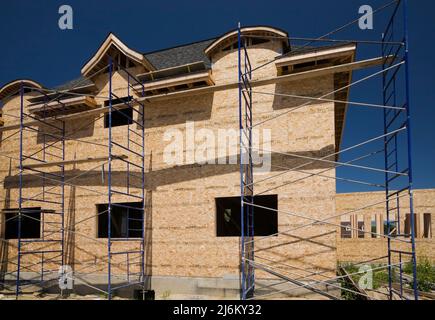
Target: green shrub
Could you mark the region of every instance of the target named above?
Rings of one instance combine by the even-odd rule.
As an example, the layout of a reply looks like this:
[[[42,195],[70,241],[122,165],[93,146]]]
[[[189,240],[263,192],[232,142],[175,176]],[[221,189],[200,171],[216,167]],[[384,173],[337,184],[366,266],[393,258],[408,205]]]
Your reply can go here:
[[[426,257],[419,259],[417,266],[417,286],[418,290],[425,292],[429,292],[435,284],[435,268]],[[412,262],[404,264],[404,272],[409,275],[413,275],[413,267]]]

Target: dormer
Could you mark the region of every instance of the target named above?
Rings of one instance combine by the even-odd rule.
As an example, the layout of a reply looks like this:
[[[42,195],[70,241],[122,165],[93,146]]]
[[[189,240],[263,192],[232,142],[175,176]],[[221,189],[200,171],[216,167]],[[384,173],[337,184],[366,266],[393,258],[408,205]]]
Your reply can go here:
[[[272,27],[262,26],[257,26],[255,27],[246,27],[241,29],[241,33],[247,47],[253,47],[267,43],[271,41],[278,41],[282,43],[282,53],[287,51],[289,48],[288,34],[284,31]],[[238,30],[234,30],[225,34],[218,38],[207,47],[204,52],[212,60],[213,55],[220,51],[224,52],[238,49]]]
[[[19,122],[20,100],[21,88],[23,88],[25,109],[28,103],[28,99],[38,94],[38,90],[44,90],[43,86],[37,82],[29,79],[19,79],[10,82],[6,84],[0,88],[0,127],[6,126]],[[4,108],[9,108],[5,111]]]
[[[99,106],[94,96],[96,90],[95,77],[100,74],[108,72],[109,56],[112,60],[113,64],[113,71],[124,69],[128,69],[135,68],[134,74],[155,71],[154,66],[145,58],[143,54],[131,49],[111,32],[96,52],[86,64],[81,68],[82,77],[63,90],[56,90],[30,99],[29,112],[41,118],[77,113],[94,109]]]
[[[10,82],[6,84],[2,87],[0,89],[0,100],[3,101],[8,98],[15,95],[19,94],[21,89],[21,86],[23,86],[23,90],[25,94],[26,93],[32,91],[32,88],[41,89],[43,88],[43,86],[35,81],[28,79],[18,79],[20,80],[15,80]]]
[[[103,72],[107,72],[108,68],[107,67],[109,62],[108,57],[111,57],[114,65],[114,70],[121,68],[127,69],[137,67],[140,73],[154,71],[155,69],[153,65],[146,59],[142,53],[133,50],[126,45],[117,37],[111,32],[97,51],[86,64],[82,67],[81,72],[84,77],[91,77],[101,71]]]

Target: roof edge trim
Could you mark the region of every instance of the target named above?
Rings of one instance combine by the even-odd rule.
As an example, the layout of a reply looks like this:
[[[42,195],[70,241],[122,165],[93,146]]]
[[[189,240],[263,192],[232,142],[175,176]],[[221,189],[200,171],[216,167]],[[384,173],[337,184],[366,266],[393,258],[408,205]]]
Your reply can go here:
[[[117,37],[112,33],[110,33],[102,44],[97,51],[81,69],[81,74],[86,77],[93,68],[104,56],[104,55],[110,47],[112,45],[113,45],[126,56],[131,59],[139,63],[145,67],[150,70],[155,70],[154,66],[145,58],[143,54],[134,50],[130,48],[125,44]]]
[[[0,88],[0,99],[4,99],[12,93],[18,92],[21,86],[21,83],[28,87],[34,87],[32,88],[42,89],[43,87],[41,84],[33,80],[29,79],[18,79],[10,82],[6,84]]]
[[[288,33],[282,30],[273,27],[265,26],[254,26],[252,27],[247,27],[241,28],[241,33],[266,32],[270,32],[276,35],[278,40],[280,36],[282,40],[288,43],[289,42],[288,37]],[[238,32],[237,29],[228,32],[218,38],[207,47],[204,51],[207,56],[218,47],[222,43],[232,37],[237,36]]]

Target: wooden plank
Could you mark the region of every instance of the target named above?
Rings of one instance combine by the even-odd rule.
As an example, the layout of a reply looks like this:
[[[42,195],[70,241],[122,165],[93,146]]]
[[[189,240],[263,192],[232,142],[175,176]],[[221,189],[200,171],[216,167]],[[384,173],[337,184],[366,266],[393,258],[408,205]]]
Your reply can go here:
[[[104,114],[109,112],[110,107],[109,106],[105,107],[101,107],[90,110],[88,110],[81,112],[67,115],[50,117],[45,118],[42,120],[46,122],[65,121],[86,117],[93,116],[99,116],[100,114]],[[20,125],[18,122],[17,124],[0,127],[0,132],[5,131],[20,129]],[[28,121],[24,123],[27,126],[33,126],[42,125],[41,121],[35,120],[31,120],[33,121]],[[119,109],[128,108],[124,103],[120,103],[112,106],[112,108],[117,110]],[[133,100],[132,105],[136,104]]]
[[[32,210],[28,210],[30,209],[23,208],[22,210],[23,214],[25,214],[31,212],[38,212],[42,213],[55,214],[56,212],[56,210],[50,209]],[[0,212],[3,213],[8,214],[12,213],[19,214],[20,212],[21,211],[17,208],[13,209],[9,209],[5,208],[7,209],[2,209]]]
[[[290,74],[274,78],[262,80],[253,81],[251,86],[260,86],[277,83],[283,82],[300,80],[310,78],[317,77],[325,75],[345,72],[349,72],[362,69],[376,66],[381,64],[385,61],[391,60],[391,58],[378,57],[378,58],[371,59],[348,63],[340,65],[306,71],[304,72]]]
[[[90,157],[83,159],[70,160],[60,161],[45,163],[38,163],[26,165],[22,166],[25,168],[39,168],[57,166],[61,165],[78,164],[94,162],[106,161],[109,159],[106,155],[105,157]],[[118,156],[113,154],[112,158],[113,160],[122,159],[127,159],[128,157],[129,156],[123,155]]]
[[[322,59],[353,56],[356,49],[356,44],[349,44],[336,48],[320,48],[314,51],[306,53],[302,52],[296,55],[292,55],[278,59],[275,63],[276,67],[279,68],[286,66],[289,66],[300,63],[303,63],[307,61],[314,61]]]
[[[167,79],[156,80],[152,82],[143,84],[145,91],[150,91],[156,89],[167,88],[190,83],[203,81],[209,83],[213,83],[211,76],[211,70],[204,70],[206,71],[194,72],[196,73],[185,74],[174,77]]]
[[[68,120],[91,116],[98,115],[109,112],[109,107],[102,107],[91,110],[89,110],[73,114],[62,116],[53,117],[49,117],[42,119],[46,122],[65,121],[67,121]],[[19,122],[18,124],[8,125],[9,126],[0,127],[0,132],[3,131],[13,130],[21,128]],[[28,121],[24,123],[27,126],[32,126],[41,125],[41,121],[33,120],[32,121]]]
[[[418,296],[419,294],[420,298],[425,298],[429,300],[435,300],[435,293],[433,292],[426,292],[418,291]],[[411,297],[414,297],[414,291],[413,289],[405,288],[404,286],[403,291],[403,292]],[[396,283],[393,283],[392,286],[396,291],[400,292],[400,284]]]
[[[39,103],[28,106],[28,111],[34,113],[44,111],[50,112],[53,111],[62,111],[63,108],[68,107],[73,107],[79,105],[86,105],[88,108],[93,109],[97,107],[97,104],[94,98],[89,96],[81,96],[65,99],[61,99],[62,103],[57,101],[52,101],[48,103]]]

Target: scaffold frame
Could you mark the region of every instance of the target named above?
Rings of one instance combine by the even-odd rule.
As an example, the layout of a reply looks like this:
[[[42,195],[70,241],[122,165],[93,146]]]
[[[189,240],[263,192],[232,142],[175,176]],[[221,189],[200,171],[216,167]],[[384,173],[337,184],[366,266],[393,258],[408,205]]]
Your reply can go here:
[[[40,289],[49,288],[69,279],[96,292],[103,293],[110,301],[118,290],[134,286],[143,290],[145,281],[144,241],[145,237],[145,171],[144,167],[145,155],[145,127],[144,104],[130,95],[136,83],[143,89],[138,93],[139,97],[144,96],[143,84],[125,68],[119,65],[108,55],[108,65],[78,82],[71,89],[62,91],[26,86],[22,83],[19,91],[11,94],[20,94],[20,107],[19,126],[13,126],[5,130],[19,129],[4,139],[4,141],[19,134],[19,157],[2,156],[19,162],[18,173],[19,184],[18,208],[16,217],[18,221],[17,257],[8,259],[1,263],[10,263],[17,266],[15,271],[4,273],[1,285],[6,287],[5,276],[15,277],[15,295],[19,300],[24,286],[37,285]],[[108,105],[98,116],[67,135],[66,133],[64,116],[44,118],[45,113],[39,118],[24,112],[24,96],[25,92],[36,92],[45,97],[43,112],[51,110],[50,102],[56,101],[63,105],[61,98],[66,95],[97,97],[107,99]],[[65,224],[65,186],[82,189],[95,194],[108,196],[108,209],[90,217],[95,218],[102,214],[108,213],[108,239],[95,238],[76,231],[76,226],[90,219],[85,218],[66,228]],[[65,238],[68,233],[73,234],[96,243],[105,244],[107,248],[107,283],[106,290],[102,289],[100,284],[94,284],[85,279],[82,271],[65,269]],[[44,258],[44,255],[55,251],[24,251],[23,242],[53,242],[44,238],[27,240],[21,239],[21,217],[31,218],[40,222],[42,233],[47,222],[43,215],[58,214],[61,220],[54,232],[61,235],[57,241],[60,245],[58,262],[54,270],[45,270],[43,265],[53,259]],[[115,239],[111,237],[111,212],[113,207],[121,207],[122,203],[112,203],[112,197],[114,193],[139,200],[142,204],[141,208],[133,208],[142,212],[140,237],[124,239]],[[83,159],[65,159],[66,149],[65,143],[69,140],[107,149],[108,157],[90,157]],[[125,146],[112,136],[112,113],[130,107],[138,115],[136,119],[129,119]],[[107,144],[72,138],[76,131],[89,127],[104,118],[107,113],[108,131]],[[79,87],[88,79],[103,73],[107,73],[109,88],[107,97],[72,92]],[[94,170],[101,168],[107,178],[106,193],[101,192],[73,183],[75,179],[85,176]],[[41,271],[30,281],[23,281],[21,274],[25,268],[20,257],[25,254],[41,254]],[[123,162],[126,166],[127,193],[116,190],[111,183],[113,174],[112,162]],[[23,179],[25,170],[42,174],[42,191],[25,198],[24,193],[27,187]],[[127,80],[128,101],[119,98],[112,89],[112,80],[115,66],[117,71],[125,73]],[[40,219],[26,216],[27,211],[24,207],[25,201],[35,201],[59,205],[61,209],[57,211],[41,209]],[[26,129],[43,136],[43,147],[29,156],[24,154],[26,141],[24,135]],[[87,163],[99,163],[88,170],[65,180],[65,165]],[[125,256],[126,272],[124,276],[112,272],[112,256]],[[121,241],[136,243],[138,248],[133,250],[112,251],[112,243]],[[60,154],[50,161],[44,161],[46,150],[61,141],[61,148],[56,148]],[[113,153],[113,149],[115,145],[125,151],[133,154],[141,159],[136,163],[129,161],[128,157]],[[50,171],[41,171],[49,167],[59,167],[61,174],[54,176]],[[33,128],[45,125],[60,132],[55,133]],[[57,198],[57,202],[35,198],[48,194]],[[142,190],[139,196],[129,193],[132,188]],[[129,138],[134,134],[141,137],[137,142]],[[133,124],[139,127],[140,134],[130,128]],[[30,165],[23,162],[28,159],[39,162]],[[54,186],[45,188],[44,181],[50,181]],[[57,187],[61,187],[61,193],[49,192]],[[43,159],[36,159],[34,155],[43,152]],[[132,265],[139,266],[139,272],[132,272]],[[113,278],[118,278],[120,285],[113,285]],[[122,102],[116,105],[111,104],[114,98]],[[45,136],[50,137],[54,142],[46,143]],[[59,295],[63,295],[64,291],[59,284]],[[140,153],[134,151],[133,147],[140,148]],[[133,169],[139,172],[139,176],[133,173]],[[52,123],[60,123],[59,128]],[[107,173],[103,171],[108,164]],[[138,220],[129,216],[129,220]],[[49,279],[43,279],[47,273]],[[137,179],[141,181],[137,186]]]
[[[255,280],[252,284],[246,279],[255,279],[255,270],[259,269],[280,279],[282,283],[293,284],[292,288],[279,291],[276,293],[289,292],[298,288],[304,288],[331,299],[340,299],[317,287],[318,284],[325,284],[369,298],[360,292],[344,288],[334,283],[338,280],[355,274],[324,279],[323,281],[309,279],[316,273],[311,273],[307,276],[285,274],[277,269],[275,261],[269,261],[269,265],[255,261],[254,243],[277,235],[304,228],[308,228],[317,223],[324,223],[341,227],[341,224],[330,223],[328,220],[345,216],[379,204],[373,204],[322,220],[306,217],[302,214],[255,205],[252,198],[292,183],[316,176],[326,177],[331,179],[381,188],[386,196],[384,203],[387,220],[387,234],[369,232],[355,227],[353,231],[367,233],[386,239],[388,246],[387,255],[373,261],[377,261],[387,258],[388,263],[380,269],[388,269],[388,297],[391,301],[395,295],[402,299],[409,299],[403,294],[404,280],[403,276],[404,256],[411,257],[412,275],[411,282],[414,300],[418,300],[417,266],[415,239],[415,223],[413,197],[412,155],[409,73],[408,0],[395,0],[384,5],[374,11],[373,15],[392,8],[392,12],[380,41],[366,40],[344,40],[330,38],[335,34],[357,23],[359,18],[318,38],[298,38],[273,36],[269,38],[304,41],[303,45],[289,52],[301,50],[314,43],[351,43],[381,46],[382,69],[333,92],[317,97],[291,95],[284,92],[264,92],[252,89],[251,80],[254,72],[286,56],[287,52],[269,61],[253,67],[249,61],[249,50],[244,44],[246,39],[255,35],[243,35],[243,29],[238,23],[238,63],[239,95],[240,153],[241,221],[246,221],[247,207],[258,208],[295,217],[303,218],[313,222],[265,237],[254,237],[254,225],[247,234],[241,227],[241,257],[240,261],[241,295],[242,300],[266,298],[275,294],[255,295]],[[258,181],[254,181],[255,174],[248,175],[247,170],[252,169],[252,162],[243,162],[242,158],[251,159],[253,152],[273,152],[271,151],[252,147],[252,128],[276,119],[308,105],[313,101],[338,102],[330,95],[381,75],[383,104],[345,101],[348,105],[383,109],[384,117],[384,131],[382,135],[320,158],[301,156],[291,153],[278,153],[283,156],[294,157],[306,160],[305,164],[292,168],[279,167],[283,172]],[[253,192],[254,186],[291,172],[299,172],[304,167],[314,162],[323,162],[333,165],[333,168],[348,167],[386,174],[384,184],[348,178],[333,177],[321,175],[331,169],[316,173],[303,172],[308,176],[257,193]],[[253,124],[253,95],[283,96],[300,99],[306,102],[288,111],[260,122]],[[326,160],[332,156],[338,156],[347,151],[360,148],[380,139],[384,141],[384,147],[347,162]],[[402,200],[409,199],[410,232],[406,235],[400,225]],[[385,165],[382,169],[355,163],[383,153]],[[395,243],[405,244],[409,246],[408,250],[393,249]],[[393,280],[399,280],[400,290],[394,290]],[[401,146],[405,155],[405,159],[398,154]],[[398,255],[398,263],[393,262],[392,255]],[[399,279],[395,279],[394,270],[399,270]],[[404,136],[405,140],[398,143],[399,136]],[[398,27],[394,25],[398,22],[403,24]],[[400,100],[397,90],[402,92]],[[396,226],[394,230],[389,230],[392,225]]]

